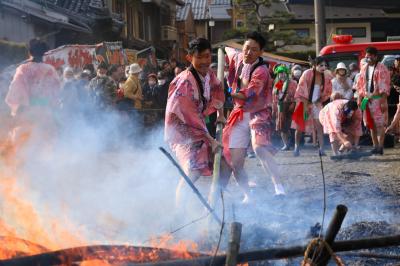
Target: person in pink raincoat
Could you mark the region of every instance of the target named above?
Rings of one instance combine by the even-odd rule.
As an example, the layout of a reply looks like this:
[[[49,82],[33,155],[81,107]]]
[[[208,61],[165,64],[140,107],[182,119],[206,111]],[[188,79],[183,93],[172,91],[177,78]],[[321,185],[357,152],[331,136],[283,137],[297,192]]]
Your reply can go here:
[[[366,127],[370,129],[373,145],[372,154],[378,154],[383,155],[383,146],[385,134],[385,127],[388,122],[388,109],[387,98],[390,93],[390,74],[388,69],[382,63],[378,62],[378,50],[374,47],[367,47],[365,58],[367,63],[361,68],[359,77],[357,83],[358,103],[364,112],[363,116]]]
[[[266,41],[258,32],[248,33],[241,54],[230,48],[225,48],[230,62],[228,79],[228,83],[232,90],[231,95],[234,101],[234,107],[228,118],[227,123],[223,131],[223,144],[225,161],[222,161],[222,169],[227,169],[224,167],[231,167],[234,175],[244,192],[244,203],[248,200],[249,187],[247,174],[244,169],[244,165],[247,148],[251,140],[254,151],[261,162],[265,170],[269,169],[272,174],[272,180],[275,186],[275,190],[276,194],[285,194],[284,189],[280,181],[278,168],[273,156],[275,150],[271,142],[271,135],[273,131],[272,110],[272,82],[267,65],[263,61],[261,57]],[[221,180],[229,180],[230,172],[228,177],[223,175],[228,173],[222,170]]]
[[[273,102],[274,104],[273,109],[276,119],[276,129],[281,135],[282,140],[284,145],[281,149],[283,151],[289,150],[289,137],[290,129],[292,118],[292,114],[295,106],[294,97],[297,86],[297,82],[289,76],[290,70],[286,66],[282,65],[276,68],[274,72],[277,76],[274,82],[273,89]]]
[[[165,118],[165,139],[172,149],[185,173],[195,182],[201,176],[208,176],[212,175],[212,152],[220,145],[209,133],[206,126],[205,117],[214,112],[218,112],[218,121],[225,122],[223,111],[224,97],[224,93],[222,85],[210,68],[211,60],[211,46],[208,40],[201,38],[197,38],[190,42],[187,59],[192,65],[174,78],[169,87]],[[180,192],[184,184],[184,180],[182,178],[177,188],[177,202],[179,202]]]
[[[300,78],[295,95],[296,107],[292,119],[292,128],[296,129],[295,136],[295,143],[294,156],[300,156],[299,147],[302,134],[304,132],[311,133],[316,130],[319,143],[319,151],[321,155],[325,155],[323,148],[324,143],[323,138],[323,132],[322,127],[319,121],[319,113],[323,106],[323,103],[329,100],[332,90],[332,85],[331,81],[333,77],[328,68],[328,61],[323,57],[317,57],[312,63],[312,68],[305,71]]]
[[[332,149],[334,155],[338,155],[340,151],[351,150],[353,146],[358,147],[359,139],[362,134],[362,129],[361,124],[362,116],[360,111],[356,102],[352,100],[342,99],[336,99],[325,106],[319,114],[319,119],[323,127],[324,134],[329,134],[329,137]]]
[[[15,117],[17,126],[13,131],[14,138],[24,133],[30,134],[35,134],[38,138],[46,140],[56,132],[56,125],[54,117],[54,110],[59,107],[61,91],[61,81],[55,68],[49,64],[43,63],[42,59],[44,54],[47,50],[47,44],[37,39],[34,39],[29,42],[29,49],[30,59],[25,63],[20,65],[17,69],[9,88],[8,94],[6,96],[5,101],[11,110],[11,115]]]

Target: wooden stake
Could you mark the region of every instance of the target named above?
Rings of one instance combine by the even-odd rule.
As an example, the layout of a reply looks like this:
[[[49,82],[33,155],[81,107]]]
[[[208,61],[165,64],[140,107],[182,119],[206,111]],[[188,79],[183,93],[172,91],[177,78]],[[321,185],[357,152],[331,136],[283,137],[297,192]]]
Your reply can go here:
[[[239,252],[240,246],[241,234],[242,228],[242,224],[237,222],[233,222],[231,225],[230,235],[229,244],[227,252],[225,266],[236,266],[237,264],[237,257]]]

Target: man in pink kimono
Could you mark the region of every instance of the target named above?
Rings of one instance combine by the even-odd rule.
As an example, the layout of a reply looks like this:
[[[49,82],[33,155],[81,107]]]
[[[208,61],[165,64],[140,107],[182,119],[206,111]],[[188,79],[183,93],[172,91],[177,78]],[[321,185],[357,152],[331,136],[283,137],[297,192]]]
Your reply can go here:
[[[295,95],[296,106],[292,118],[292,128],[296,129],[295,136],[295,143],[294,156],[300,156],[299,148],[301,137],[303,132],[311,134],[316,130],[319,143],[319,152],[321,155],[325,155],[323,148],[324,143],[323,138],[323,130],[319,120],[319,113],[323,106],[323,103],[329,100],[332,90],[331,81],[333,77],[328,68],[328,63],[326,59],[322,57],[317,57],[313,62],[313,67],[305,71],[300,78]]]
[[[49,136],[55,134],[56,126],[54,116],[54,109],[57,108],[60,100],[61,86],[61,82],[56,70],[53,66],[43,63],[42,58],[47,49],[46,43],[36,39],[32,39],[29,44],[30,59],[25,63],[18,67],[11,83],[5,100],[11,110],[11,113],[16,119],[18,126],[13,132],[15,137],[20,136],[25,133],[30,134],[36,134],[36,136],[47,141]]]
[[[281,149],[283,151],[289,150],[289,137],[290,129],[292,118],[292,114],[295,106],[294,97],[297,86],[297,82],[289,76],[290,72],[289,68],[283,65],[276,67],[275,71],[274,71],[277,76],[274,82],[273,89],[273,102],[274,104],[273,109],[276,119],[276,129],[281,135],[282,140],[284,145]]]
[[[329,134],[330,141],[332,149],[334,155],[338,155],[340,151],[352,150],[353,146],[358,146],[359,139],[362,134],[361,122],[362,116],[357,104],[355,101],[344,99],[336,99],[325,106],[320,113],[319,118],[325,134]]]
[[[356,88],[358,92],[358,102],[364,112],[364,123],[368,129],[370,129],[373,145],[372,154],[383,155],[383,146],[385,134],[385,127],[388,122],[388,112],[387,97],[390,93],[390,75],[389,71],[382,63],[378,62],[378,50],[374,47],[370,47],[366,49],[365,59],[367,63],[361,68],[359,77],[357,83]]]
[[[223,132],[224,161],[221,169],[225,169],[227,163],[231,168],[236,179],[240,185],[244,193],[244,202],[248,202],[248,197],[249,187],[247,174],[244,169],[244,165],[247,147],[249,146],[250,140],[257,157],[261,162],[265,170],[270,169],[272,180],[275,186],[276,195],[285,194],[284,189],[280,181],[278,168],[273,156],[275,150],[271,142],[271,135],[273,131],[272,110],[272,82],[268,68],[261,57],[266,41],[258,32],[248,33],[241,54],[230,48],[225,48],[229,59],[229,70],[228,83],[232,90],[231,95],[234,101],[234,107],[229,117]],[[222,172],[221,180],[228,180],[230,176],[222,176],[229,173]]]
[[[212,175],[212,151],[221,144],[212,138],[206,127],[205,117],[216,111],[218,112],[218,120],[224,122],[223,106],[224,102],[224,92],[221,83],[209,67],[211,63],[211,46],[208,40],[201,38],[197,38],[190,42],[189,47],[189,53],[186,58],[191,64],[189,68],[181,72],[170,84],[166,109],[165,124],[165,139],[175,153],[178,160],[185,173],[195,182],[201,176],[208,176]],[[180,191],[185,183],[182,178],[177,189],[177,201],[179,201]]]

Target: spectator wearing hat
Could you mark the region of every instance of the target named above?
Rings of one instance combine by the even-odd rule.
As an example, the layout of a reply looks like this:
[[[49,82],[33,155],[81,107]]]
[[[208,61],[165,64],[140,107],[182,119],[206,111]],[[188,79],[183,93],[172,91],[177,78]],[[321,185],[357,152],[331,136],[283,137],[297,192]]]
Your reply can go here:
[[[148,76],[143,88],[143,108],[148,109],[144,114],[144,124],[147,126],[154,126],[158,119],[164,113],[159,110],[161,107],[158,100],[159,96],[159,87],[157,83],[157,75],[154,73],[150,73]]]
[[[157,76],[155,73],[151,73],[147,76],[147,80],[145,85],[143,89],[143,93],[144,107],[147,108],[157,108],[157,92],[158,88],[157,87],[158,83]]]
[[[167,80],[167,74],[163,71],[159,71],[157,74],[158,83],[158,87],[157,100],[160,107],[161,108],[165,109],[167,102],[168,95],[168,91],[170,83]]]
[[[132,100],[133,102],[133,107],[136,109],[141,109],[142,107],[142,99],[143,101],[142,89],[138,76],[142,71],[141,67],[136,63],[134,63],[130,65],[129,72],[129,76],[123,87],[124,97]]]
[[[66,82],[74,80],[74,72],[73,68],[68,66],[68,67],[65,68],[63,72],[63,82],[66,83]]]
[[[334,94],[337,99],[344,99],[351,100],[353,97],[353,92],[352,90],[353,84],[352,80],[348,77],[348,73],[346,65],[343,62],[339,62],[335,70],[335,78],[332,79],[332,92],[331,99],[334,100],[332,97]]]

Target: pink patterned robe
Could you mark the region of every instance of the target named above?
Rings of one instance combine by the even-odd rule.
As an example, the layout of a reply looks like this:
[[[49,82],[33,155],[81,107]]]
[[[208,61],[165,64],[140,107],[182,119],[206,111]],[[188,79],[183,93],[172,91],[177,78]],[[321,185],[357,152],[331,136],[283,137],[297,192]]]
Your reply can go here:
[[[217,79],[213,72],[209,70],[210,80],[210,100],[207,102],[203,112],[203,103],[200,97],[200,90],[193,75],[189,70],[185,70],[176,77],[170,84],[166,109],[165,122],[165,139],[175,153],[179,162],[186,174],[193,170],[200,171],[203,176],[208,176],[212,175],[212,169],[211,146],[206,136],[208,132],[205,121],[205,117],[223,107],[224,101],[224,93],[221,82]]]
[[[253,73],[250,81],[247,86],[243,84],[238,93],[243,94],[246,98],[246,100],[242,100],[234,99],[234,105],[223,131],[223,138],[224,156],[228,163],[230,163],[230,156],[229,145],[231,132],[237,121],[241,120],[244,112],[250,112],[250,120],[249,127],[255,134],[255,143],[259,145],[265,145],[271,152],[275,152],[270,139],[273,130],[272,121],[272,80],[270,76],[268,67],[265,64],[256,68]],[[228,84],[235,92],[238,78],[238,69],[243,59],[243,54],[231,48],[227,47],[226,50],[229,60],[229,67]]]
[[[382,94],[390,95],[390,73],[388,69],[382,63],[377,63],[374,73],[373,81],[374,83],[374,91],[372,95],[384,95]],[[384,127],[387,123],[387,113],[382,112],[381,104],[382,104],[381,99],[370,99],[368,105],[370,112],[374,125],[378,127]],[[367,96],[367,84],[366,75],[368,68],[368,64],[366,64],[361,68],[359,77],[357,83],[357,90],[360,98],[363,98]],[[364,122],[367,126],[367,112],[364,112]]]
[[[294,98],[296,102],[296,110],[302,101],[308,103],[306,109],[308,113],[309,117],[305,122],[305,129],[304,131],[308,133],[312,133],[314,129],[314,122],[311,116],[312,112],[312,103],[309,102],[309,96],[313,78],[313,69],[307,69],[302,75],[299,81]],[[324,83],[323,90],[320,95],[321,99],[319,103],[315,104],[320,108],[322,108],[322,103],[329,99],[332,91],[332,85],[331,81],[333,77],[330,71],[325,71],[324,76]],[[301,130],[301,128],[295,120],[292,120],[292,128],[294,129]]]
[[[15,114],[19,108],[31,108],[40,106],[43,107],[53,107],[59,103],[61,90],[61,82],[57,73],[54,67],[48,64],[32,62],[28,62],[19,66],[10,85],[8,93],[5,100],[10,107],[13,114]]]
[[[5,101],[10,108],[13,115],[17,115],[17,125],[10,133],[11,140],[16,143],[19,143],[21,139],[25,139],[25,136],[30,136],[39,141],[44,140],[46,145],[50,144],[57,131],[57,126],[54,114],[54,109],[58,107],[61,94],[61,82],[57,73],[54,67],[45,63],[29,62],[19,66],[10,85]]]
[[[358,136],[362,136],[362,130],[361,123],[362,117],[361,110],[357,109],[353,114],[350,121],[344,124],[345,119],[343,111],[343,106],[349,101],[346,99],[338,99],[331,102],[324,107],[320,113],[319,119],[323,127],[324,133],[329,135],[331,143],[335,141],[339,141],[335,133],[342,132],[349,135]]]
[[[295,80],[291,79],[290,80],[287,88],[286,95],[282,102],[283,102],[282,109],[283,109],[280,113],[278,109],[279,101],[279,94],[274,94],[273,97],[273,109],[276,114],[276,130],[278,131],[287,132],[290,128],[291,123],[291,119],[294,108],[294,97],[297,87],[297,83]]]

